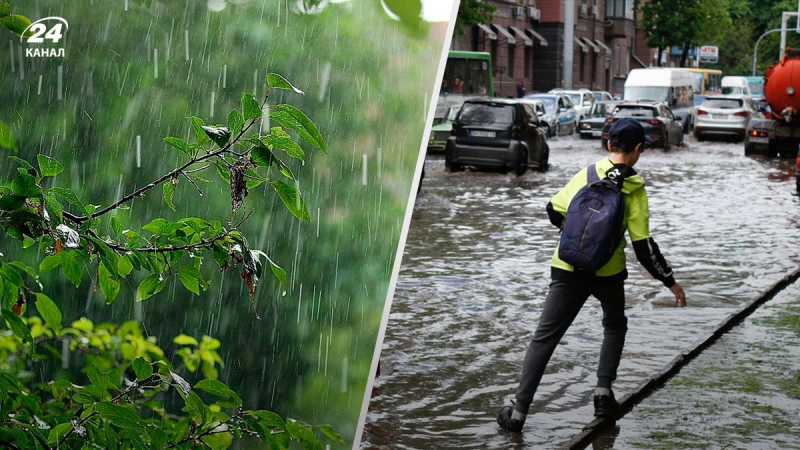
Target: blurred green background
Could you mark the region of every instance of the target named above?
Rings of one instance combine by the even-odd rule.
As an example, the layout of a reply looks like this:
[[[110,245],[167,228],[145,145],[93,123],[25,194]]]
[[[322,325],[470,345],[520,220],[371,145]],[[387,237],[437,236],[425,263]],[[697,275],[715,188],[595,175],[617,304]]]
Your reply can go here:
[[[17,141],[16,155],[33,161],[37,152],[54,156],[68,166],[54,184],[73,188],[85,202],[104,205],[175,167],[181,156],[161,142],[164,136],[190,137],[189,115],[197,115],[209,123],[222,123],[246,91],[263,96],[267,72],[278,72],[307,92],[305,96],[279,91],[271,101],[295,104],[317,124],[329,144],[329,156],[305,146],[307,163],[294,168],[313,218],[311,225],[292,218],[272,191],[259,186],[246,201],[252,214],[242,227],[254,249],[262,249],[290,272],[285,290],[267,276],[255,294],[261,321],[250,311],[247,289],[237,272],[220,273],[213,263],[204,268],[213,281],[211,289],[198,298],[176,283],[146,302],[134,303],[135,282],[125,286],[112,306],[85,281],[77,291],[57,271],[42,276],[46,291],[64,310],[66,323],[85,315],[95,321],[136,319],[169,350],[174,335],[211,335],[220,339],[225,365],[219,377],[240,394],[248,408],[266,408],[310,423],[331,423],[352,445],[423,132],[443,39],[428,35],[425,24],[390,17],[381,1],[312,2],[317,6],[291,1],[41,0],[12,2],[13,11],[35,20],[49,16],[63,16],[70,24],[63,41],[66,58],[27,58],[19,38],[0,28],[0,120],[8,124]],[[188,216],[230,221],[230,193],[214,172],[207,172],[203,198],[186,182],[179,184],[175,199],[177,213],[168,210],[157,189],[116,215],[133,230],[157,217],[172,219]],[[43,255],[0,236],[0,253],[36,266]],[[406,11],[419,7],[419,0],[387,2]],[[15,167],[4,157],[1,169],[8,180]],[[80,374],[58,373],[80,380]]]

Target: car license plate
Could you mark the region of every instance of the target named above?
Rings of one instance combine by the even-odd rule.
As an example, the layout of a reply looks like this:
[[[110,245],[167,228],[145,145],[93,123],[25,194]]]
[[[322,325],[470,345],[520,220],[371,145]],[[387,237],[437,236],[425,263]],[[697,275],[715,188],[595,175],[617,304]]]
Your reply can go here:
[[[496,138],[496,132],[492,131],[486,131],[472,130],[474,131],[470,131],[470,137]]]
[[[749,142],[754,143],[758,143],[767,144],[769,143],[769,139],[766,137],[750,137]]]
[[[601,136],[602,132],[602,130],[592,130],[591,133],[592,136]]]
[[[715,115],[711,115],[711,119],[726,120],[730,117],[729,116],[724,114],[713,114]]]

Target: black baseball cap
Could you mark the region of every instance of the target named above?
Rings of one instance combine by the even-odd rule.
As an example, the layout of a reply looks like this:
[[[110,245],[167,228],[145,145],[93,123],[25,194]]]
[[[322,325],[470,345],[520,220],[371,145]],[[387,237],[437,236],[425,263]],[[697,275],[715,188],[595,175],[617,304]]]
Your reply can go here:
[[[646,136],[643,126],[638,121],[631,118],[621,118],[613,123],[609,131],[609,137],[612,147],[616,147],[626,151],[632,151],[638,144],[643,143],[645,144],[643,148],[648,148],[652,142],[650,138]]]

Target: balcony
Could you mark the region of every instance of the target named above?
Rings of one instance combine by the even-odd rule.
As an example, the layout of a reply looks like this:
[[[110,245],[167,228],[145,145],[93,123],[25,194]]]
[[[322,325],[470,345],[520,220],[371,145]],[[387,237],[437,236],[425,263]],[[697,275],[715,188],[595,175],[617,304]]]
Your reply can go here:
[[[604,34],[606,39],[629,37],[635,36],[635,21],[631,19],[618,17],[606,17],[607,21],[612,25],[604,27]]]

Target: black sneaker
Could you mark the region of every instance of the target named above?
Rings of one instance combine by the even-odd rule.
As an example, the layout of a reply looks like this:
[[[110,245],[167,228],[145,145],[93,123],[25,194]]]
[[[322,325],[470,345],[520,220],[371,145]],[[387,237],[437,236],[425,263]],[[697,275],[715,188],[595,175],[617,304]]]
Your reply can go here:
[[[509,406],[504,406],[500,411],[497,417],[497,422],[503,430],[510,432],[521,432],[524,422],[516,419],[512,419],[513,407]]]
[[[620,412],[620,406],[614,396],[613,391],[608,395],[601,396],[595,395],[593,399],[594,403],[594,416],[602,418],[613,418]]]

